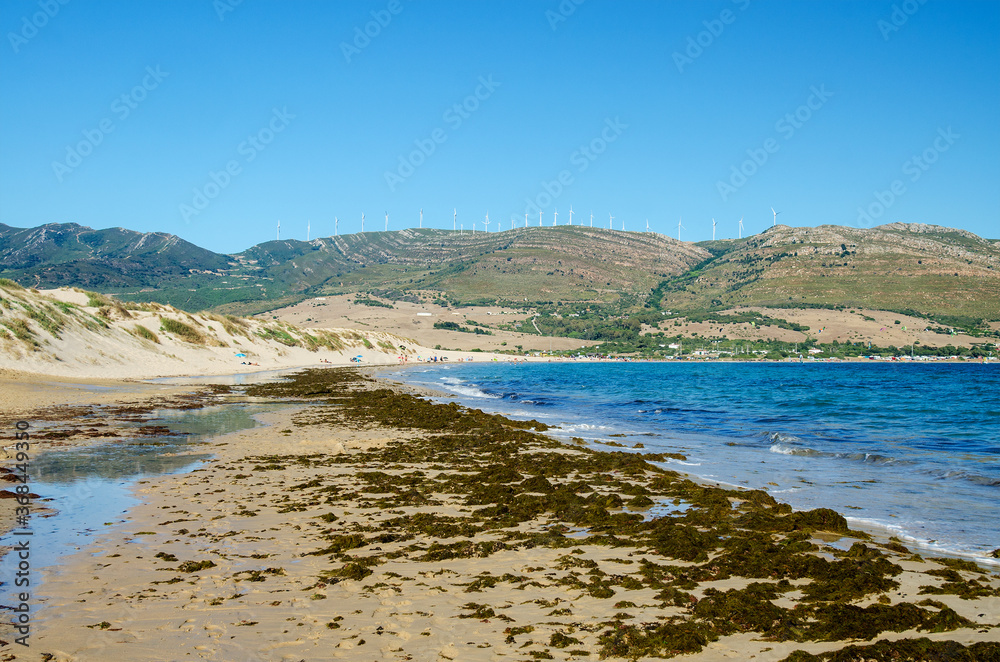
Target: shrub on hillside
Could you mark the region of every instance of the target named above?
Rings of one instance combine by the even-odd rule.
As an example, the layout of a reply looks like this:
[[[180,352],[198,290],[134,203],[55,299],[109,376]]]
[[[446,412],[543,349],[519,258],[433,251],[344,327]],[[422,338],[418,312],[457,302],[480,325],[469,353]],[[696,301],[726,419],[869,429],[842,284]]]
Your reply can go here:
[[[176,336],[187,342],[194,344],[204,344],[205,340],[202,334],[192,327],[180,321],[165,317],[160,317],[161,325],[160,330]]]
[[[160,342],[157,335],[146,327],[142,325],[136,325],[133,329],[133,334],[139,337],[157,344]]]

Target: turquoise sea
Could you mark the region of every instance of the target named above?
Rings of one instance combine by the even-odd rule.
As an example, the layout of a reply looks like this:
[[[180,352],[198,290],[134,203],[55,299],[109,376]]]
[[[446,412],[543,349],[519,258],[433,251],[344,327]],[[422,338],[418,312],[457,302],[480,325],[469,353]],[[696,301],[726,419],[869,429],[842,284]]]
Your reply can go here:
[[[914,549],[979,558],[983,562],[1000,563],[987,555],[1000,545],[1000,364],[982,364],[562,363],[421,365],[395,371],[392,376],[400,381],[445,391],[462,404],[519,418],[534,418],[558,427],[549,434],[642,447],[643,452],[665,451],[685,454],[687,461],[669,461],[669,468],[720,484],[762,489],[798,509],[831,507],[845,515],[852,526],[897,537]]]

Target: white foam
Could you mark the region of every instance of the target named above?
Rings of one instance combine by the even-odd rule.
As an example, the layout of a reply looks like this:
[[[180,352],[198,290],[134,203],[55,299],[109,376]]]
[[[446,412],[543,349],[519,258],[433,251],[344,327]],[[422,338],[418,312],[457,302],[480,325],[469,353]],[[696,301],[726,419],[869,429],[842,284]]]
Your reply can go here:
[[[489,394],[481,390],[474,386],[467,385],[464,380],[448,377],[439,378],[450,391],[457,395],[475,398],[497,400],[502,399],[500,396]]]
[[[890,524],[876,519],[844,516],[848,523],[854,528],[866,529],[871,532],[883,535],[890,535],[897,538],[910,546],[946,556],[953,557],[972,559],[979,563],[994,566],[1000,566],[1000,559],[986,556],[986,552],[966,549],[941,543],[936,540],[919,537],[912,534],[905,525]]]
[[[614,429],[608,426],[595,425],[583,423],[577,423],[579,424],[561,425],[560,429],[565,432],[588,432],[596,430],[609,430]]]

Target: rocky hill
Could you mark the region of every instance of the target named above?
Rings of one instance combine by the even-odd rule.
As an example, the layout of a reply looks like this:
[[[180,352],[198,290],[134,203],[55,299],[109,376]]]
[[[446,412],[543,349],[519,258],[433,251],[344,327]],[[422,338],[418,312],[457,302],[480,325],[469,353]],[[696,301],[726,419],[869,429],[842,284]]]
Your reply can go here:
[[[3,260],[2,274],[27,285],[46,287],[73,286],[105,291],[129,287],[156,286],[166,280],[187,278],[193,272],[223,270],[229,266],[229,257],[211,252],[167,233],[141,233],[121,228],[98,230],[72,223],[44,225],[36,228],[22,229],[0,224],[0,254]]]
[[[700,310],[738,306],[797,307],[816,305],[905,311],[993,320],[1000,319],[1000,242],[981,238],[966,231],[930,225],[896,223],[865,230],[830,225],[813,228],[794,228],[780,225],[745,240],[700,243],[714,255],[687,273],[664,282],[654,294],[661,308],[680,310]]]
[[[268,241],[233,255],[216,254],[167,234],[134,232],[124,229],[94,230],[73,224],[52,224],[29,230],[0,225],[0,275],[30,287],[77,286],[113,294],[124,300],[157,302],[188,310],[214,309],[219,312],[258,313],[319,296],[365,292],[387,301],[502,304],[524,308],[562,302],[614,308],[614,314],[647,308],[681,311],[720,310],[739,306],[788,307],[851,307],[1000,321],[1000,243],[961,230],[921,224],[891,224],[869,229],[829,226],[794,228],[780,225],[746,239],[687,243],[653,233],[625,232],[577,226],[522,228],[486,234],[425,229],[363,233],[305,240]]]
[[[68,223],[26,230],[0,225],[0,253],[4,266],[0,274],[31,287],[84,286],[127,299],[164,302],[190,311],[224,305],[241,312],[256,312],[317,295],[376,290],[403,297],[409,291],[435,291],[454,302],[493,301],[529,302],[559,300],[614,302],[623,296],[643,296],[662,279],[680,274],[711,255],[705,249],[660,235],[576,227],[523,228],[495,233],[459,233],[430,229],[364,233],[321,238],[306,242],[293,240],[269,241],[232,256],[212,253],[169,235],[138,233],[120,229],[95,230]]]

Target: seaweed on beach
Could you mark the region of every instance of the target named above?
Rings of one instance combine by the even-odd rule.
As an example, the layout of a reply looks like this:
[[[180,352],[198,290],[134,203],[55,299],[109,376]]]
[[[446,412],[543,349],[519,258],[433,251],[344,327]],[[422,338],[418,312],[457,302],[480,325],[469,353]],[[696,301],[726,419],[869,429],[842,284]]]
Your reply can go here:
[[[870,645],[850,645],[838,650],[814,655],[800,650],[786,657],[782,662],[997,662],[1000,658],[1000,642],[978,642],[966,646],[954,641],[936,641],[925,638],[910,639],[882,640]]]
[[[716,641],[720,635],[707,624],[681,620],[659,624],[655,623],[628,624],[617,621],[612,624],[611,628],[601,633],[599,639],[601,658],[614,657],[621,657],[635,660],[644,657],[670,657],[681,654],[700,652],[710,641]]]
[[[826,507],[797,513],[763,491],[728,489],[698,484],[652,463],[664,459],[657,455],[564,444],[539,434],[546,426],[534,421],[516,421],[453,404],[440,404],[381,386],[354,369],[305,371],[282,383],[248,387],[248,395],[317,402],[294,419],[297,426],[334,425],[355,429],[385,427],[419,432],[350,453],[247,457],[257,471],[299,466],[340,468],[339,480],[316,479],[292,485],[300,500],[276,497],[281,506],[328,510],[332,503],[367,512],[367,524],[348,524],[335,513],[316,513],[317,522],[336,526],[321,533],[322,544],[308,555],[329,556],[338,566],[321,573],[320,582],[363,581],[387,560],[441,564],[536,548],[569,549],[548,568],[544,585],[568,587],[582,596],[634,606],[620,592],[651,588],[663,615],[650,624],[622,611],[595,631],[601,657],[669,656],[695,652],[723,636],[750,632],[772,641],[832,641],[876,638],[881,632],[946,631],[975,625],[941,603],[890,603],[884,594],[896,588],[902,568],[891,560],[892,547],[866,545],[867,536],[849,529],[844,517]],[[529,571],[481,573],[459,584],[464,591],[487,594],[500,584],[511,583],[518,589],[543,586]],[[606,558],[621,565],[614,570],[578,552],[600,546],[605,549],[628,548],[638,559]],[[817,554],[816,531],[858,540],[847,550]],[[932,574],[946,580],[940,590],[978,587],[957,573],[971,568],[946,565]],[[666,500],[685,505],[677,512],[648,519],[631,511]],[[500,618],[497,607],[468,602],[463,618]],[[695,597],[701,583],[734,578],[752,580],[746,586],[722,591],[708,587]],[[565,649],[581,640],[559,632],[548,639],[551,647]],[[779,599],[794,592],[794,608],[779,605]],[[881,595],[879,603],[861,607],[859,600]],[[434,510],[445,502],[457,510],[445,514]],[[562,606],[549,616],[572,614]]]

